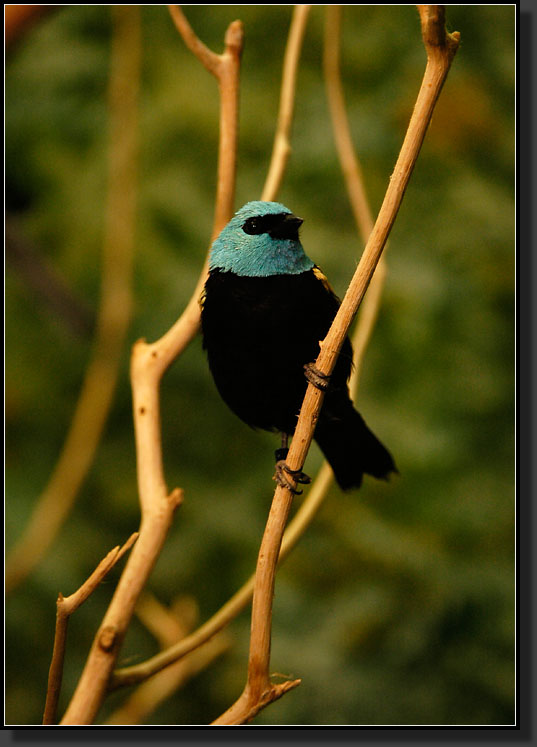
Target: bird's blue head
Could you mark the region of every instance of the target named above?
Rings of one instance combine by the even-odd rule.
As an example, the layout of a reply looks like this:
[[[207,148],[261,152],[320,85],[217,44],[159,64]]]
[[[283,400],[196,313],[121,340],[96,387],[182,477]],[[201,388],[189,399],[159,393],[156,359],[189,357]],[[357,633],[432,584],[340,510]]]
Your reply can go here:
[[[246,204],[239,210],[221,232],[212,245],[209,263],[210,270],[219,269],[225,272],[232,272],[240,276],[255,277],[264,277],[282,274],[298,274],[311,269],[315,265],[306,255],[299,239],[298,230],[303,221],[292,213],[288,208],[277,202],[254,201]]]

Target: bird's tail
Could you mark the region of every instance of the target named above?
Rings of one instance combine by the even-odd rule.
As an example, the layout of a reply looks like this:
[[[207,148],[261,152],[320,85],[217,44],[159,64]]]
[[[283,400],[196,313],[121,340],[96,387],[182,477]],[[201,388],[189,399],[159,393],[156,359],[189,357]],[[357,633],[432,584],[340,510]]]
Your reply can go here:
[[[391,472],[398,472],[393,459],[388,451],[367,426],[361,416],[350,403],[344,414],[333,415],[324,407],[317,425],[314,437],[325,457],[331,466],[338,484],[344,491],[361,487],[364,472],[378,479],[388,479]]]

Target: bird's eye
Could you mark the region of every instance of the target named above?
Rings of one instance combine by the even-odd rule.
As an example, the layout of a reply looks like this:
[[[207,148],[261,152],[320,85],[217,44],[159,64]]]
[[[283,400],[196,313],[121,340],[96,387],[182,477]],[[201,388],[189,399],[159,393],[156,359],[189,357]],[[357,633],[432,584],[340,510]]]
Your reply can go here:
[[[259,218],[253,217],[252,218],[248,218],[245,222],[242,227],[244,232],[251,235],[262,233],[264,229],[260,224]]]

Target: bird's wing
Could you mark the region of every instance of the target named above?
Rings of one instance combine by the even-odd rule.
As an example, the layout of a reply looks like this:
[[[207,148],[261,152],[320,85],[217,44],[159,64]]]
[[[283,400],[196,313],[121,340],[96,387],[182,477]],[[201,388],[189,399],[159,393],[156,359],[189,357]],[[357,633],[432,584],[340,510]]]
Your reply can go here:
[[[343,343],[335,369],[333,373],[333,382],[342,387],[345,385],[350,375],[353,365],[353,351],[352,344],[347,336]],[[330,310],[330,319],[324,334],[326,334],[331,323],[341,303],[341,301],[332,288],[327,278],[316,264],[312,270],[312,272],[315,278],[322,284],[324,291],[323,295],[328,302],[328,306]]]

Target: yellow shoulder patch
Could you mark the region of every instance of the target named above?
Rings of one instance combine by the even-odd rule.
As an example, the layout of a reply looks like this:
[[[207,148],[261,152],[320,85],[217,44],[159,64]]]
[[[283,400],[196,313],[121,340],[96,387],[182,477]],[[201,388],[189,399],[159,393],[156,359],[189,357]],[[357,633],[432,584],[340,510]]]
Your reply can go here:
[[[204,304],[206,297],[206,291],[205,286],[202,290],[198,300],[198,303],[200,307],[200,309],[203,309]]]
[[[326,290],[335,295],[333,290],[331,287],[327,278],[318,266],[314,265],[313,272],[316,278],[321,281]]]

